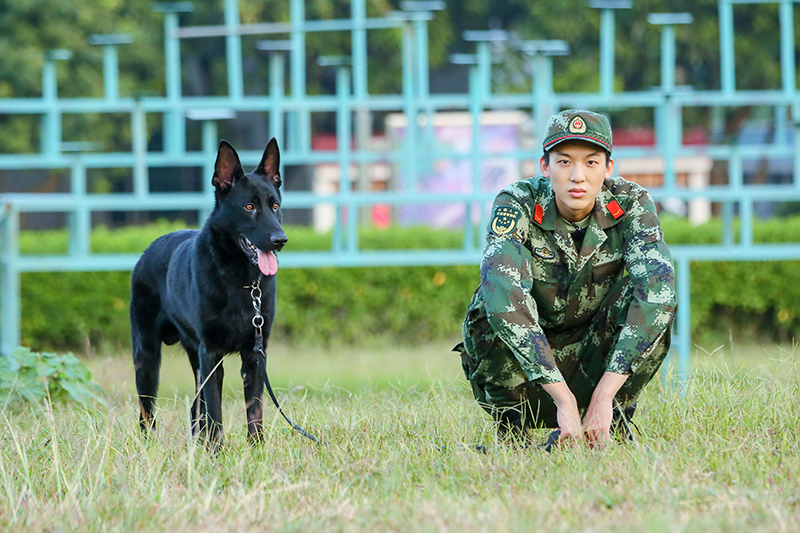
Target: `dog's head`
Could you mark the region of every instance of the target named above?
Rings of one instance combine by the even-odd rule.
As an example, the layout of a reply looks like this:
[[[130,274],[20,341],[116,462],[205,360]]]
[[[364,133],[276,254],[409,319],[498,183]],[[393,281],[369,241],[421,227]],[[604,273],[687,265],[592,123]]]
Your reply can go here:
[[[279,172],[280,154],[276,139],[272,138],[267,145],[260,163],[253,172],[245,174],[236,151],[227,141],[222,140],[219,146],[212,183],[215,189],[214,227],[224,231],[235,241],[250,261],[257,266],[264,275],[274,275],[278,267],[275,252],[281,250],[288,240],[280,224],[281,212],[281,177]]]

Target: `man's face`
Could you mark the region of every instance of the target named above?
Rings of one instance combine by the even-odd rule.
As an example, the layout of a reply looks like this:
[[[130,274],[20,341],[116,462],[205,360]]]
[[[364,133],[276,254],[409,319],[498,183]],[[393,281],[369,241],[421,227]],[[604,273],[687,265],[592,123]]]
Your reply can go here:
[[[601,189],[604,180],[610,178],[613,172],[613,160],[609,159],[606,165],[606,152],[590,143],[575,143],[565,142],[552,148],[549,153],[549,161],[540,158],[540,168],[543,176],[550,179],[554,193],[559,214],[565,219],[572,222],[582,220],[592,212],[597,195]]]

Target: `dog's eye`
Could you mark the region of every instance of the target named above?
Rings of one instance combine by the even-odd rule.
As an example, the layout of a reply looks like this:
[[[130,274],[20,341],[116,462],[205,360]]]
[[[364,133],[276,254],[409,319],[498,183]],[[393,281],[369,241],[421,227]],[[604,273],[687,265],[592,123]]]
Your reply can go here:
[[[273,207],[272,205],[273,211],[277,211],[279,208],[280,207],[278,203],[273,203]]]
[[[248,211],[253,211],[255,208],[254,204],[250,203],[249,203],[245,205],[245,209]]]

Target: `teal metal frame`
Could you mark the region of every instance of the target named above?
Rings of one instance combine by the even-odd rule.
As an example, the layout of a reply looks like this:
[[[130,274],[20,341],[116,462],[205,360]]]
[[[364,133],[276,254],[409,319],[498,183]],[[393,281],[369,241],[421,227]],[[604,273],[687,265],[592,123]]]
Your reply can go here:
[[[351,2],[351,18],[343,20],[306,20],[304,0],[291,0],[289,23],[240,24],[237,0],[225,0],[223,26],[180,27],[178,14],[193,9],[190,2],[157,4],[156,10],[164,13],[166,86],[165,96],[132,97],[119,95],[117,50],[130,39],[123,35],[92,36],[92,42],[104,47],[104,98],[58,98],[56,62],[70,59],[69,50],[48,52],[42,73],[42,97],[0,99],[0,113],[41,115],[41,150],[35,154],[0,154],[0,169],[69,168],[71,188],[68,194],[0,194],[0,353],[8,354],[20,341],[20,276],[21,272],[131,270],[139,256],[135,254],[92,254],[89,244],[92,211],[197,210],[202,220],[214,201],[209,179],[202,193],[150,193],[148,177],[149,167],[202,167],[206,176],[212,175],[217,142],[217,121],[231,118],[238,112],[269,112],[270,133],[280,140],[284,165],[336,163],[341,170],[339,193],[322,197],[310,192],[286,192],[286,208],[307,208],[323,203],[336,205],[337,214],[331,249],[324,252],[283,252],[282,267],[479,264],[484,233],[465,223],[463,248],[455,250],[383,251],[359,250],[357,208],[379,203],[393,205],[463,203],[469,214],[477,210],[485,223],[493,193],[479,191],[479,165],[489,155],[482,149],[479,116],[487,109],[529,108],[539,124],[554,110],[571,107],[603,109],[652,108],[655,114],[656,146],[651,148],[619,147],[615,157],[662,156],[665,162],[664,186],[650,191],[654,198],[704,199],[725,204],[725,229],[721,246],[672,246],[677,269],[679,307],[674,340],[679,375],[686,376],[691,351],[689,301],[690,266],[692,261],[800,260],[800,243],[772,245],[753,243],[753,201],[800,201],[800,95],[795,84],[794,0],[719,0],[721,86],[719,91],[697,91],[675,85],[675,25],[692,22],[687,14],[652,14],[648,21],[661,28],[661,86],[652,91],[618,92],[614,90],[615,10],[630,7],[630,0],[594,0],[589,4],[600,11],[600,85],[595,93],[554,93],[552,82],[552,55],[567,53],[563,43],[547,41],[520,44],[521,50],[529,55],[534,77],[530,94],[494,94],[491,82],[492,42],[508,39],[503,31],[468,32],[464,39],[475,42],[476,54],[453,59],[470,65],[468,94],[430,94],[427,24],[444,2],[402,2],[404,10],[383,18],[367,18],[365,0]],[[733,10],[740,3],[779,3],[782,85],[780,90],[742,91],[735,89]],[[698,106],[724,108],[747,105],[775,106],[778,137],[771,145],[685,146],[681,142],[683,108]],[[182,97],[180,48],[182,40],[225,36],[228,72],[227,96]],[[61,118],[64,113],[129,113],[133,139],[130,153],[93,152],[91,146],[61,143]],[[307,95],[304,42],[309,32],[351,31],[353,52],[348,61],[322,61],[336,69],[337,90],[335,95]],[[368,91],[367,31],[399,27],[402,32],[402,93],[372,96]],[[68,255],[36,256],[19,254],[19,214],[26,212],[68,212],[70,242]],[[352,121],[352,112],[401,111],[408,117],[405,144],[395,151],[368,151],[359,141],[353,151],[350,138],[364,139],[363,121]],[[472,165],[472,192],[457,194],[422,194],[415,189],[424,162],[448,158],[468,158]],[[432,119],[420,126],[416,118],[445,110],[467,110],[473,118],[472,150],[465,154],[434,148]],[[698,190],[677,186],[674,159],[699,154],[730,162],[729,184]],[[286,40],[261,42],[258,47],[269,52],[269,95],[244,95],[241,35],[263,35]],[[400,167],[401,188],[386,192],[352,191],[350,185],[350,164],[364,165],[381,160]],[[745,185],[742,160],[760,158],[793,158],[793,183],[786,185]],[[87,168],[132,168],[132,194],[88,194],[86,187]],[[337,150],[311,150],[311,112],[336,112]],[[147,152],[145,124],[148,113],[164,116],[165,142],[162,152]],[[186,117],[202,121],[202,151],[186,150]],[[738,243],[733,236],[733,205],[738,203],[741,223]],[[521,160],[538,160],[539,154],[521,150],[502,155]],[[290,95],[284,93],[284,64],[289,53]],[[261,153],[243,152],[243,162],[256,164]],[[795,130],[793,143],[788,143],[788,128]]]

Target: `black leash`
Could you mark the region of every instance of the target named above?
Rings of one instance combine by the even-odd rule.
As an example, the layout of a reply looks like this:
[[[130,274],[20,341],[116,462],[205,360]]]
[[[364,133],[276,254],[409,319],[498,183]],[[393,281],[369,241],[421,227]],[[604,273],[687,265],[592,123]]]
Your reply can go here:
[[[261,294],[260,284],[261,276],[257,275],[256,281],[251,285],[244,288],[251,288],[251,296],[253,305],[255,312],[252,322],[255,329],[255,344],[253,350],[259,352],[262,357],[263,364],[262,371],[265,387],[273,403],[281,415],[292,428],[315,443],[327,445],[327,443],[318,441],[315,437],[289,419],[282,409],[271,386],[268,376],[267,369],[267,356],[263,346],[263,337],[262,328],[264,323],[264,319],[260,312],[261,302]]]

